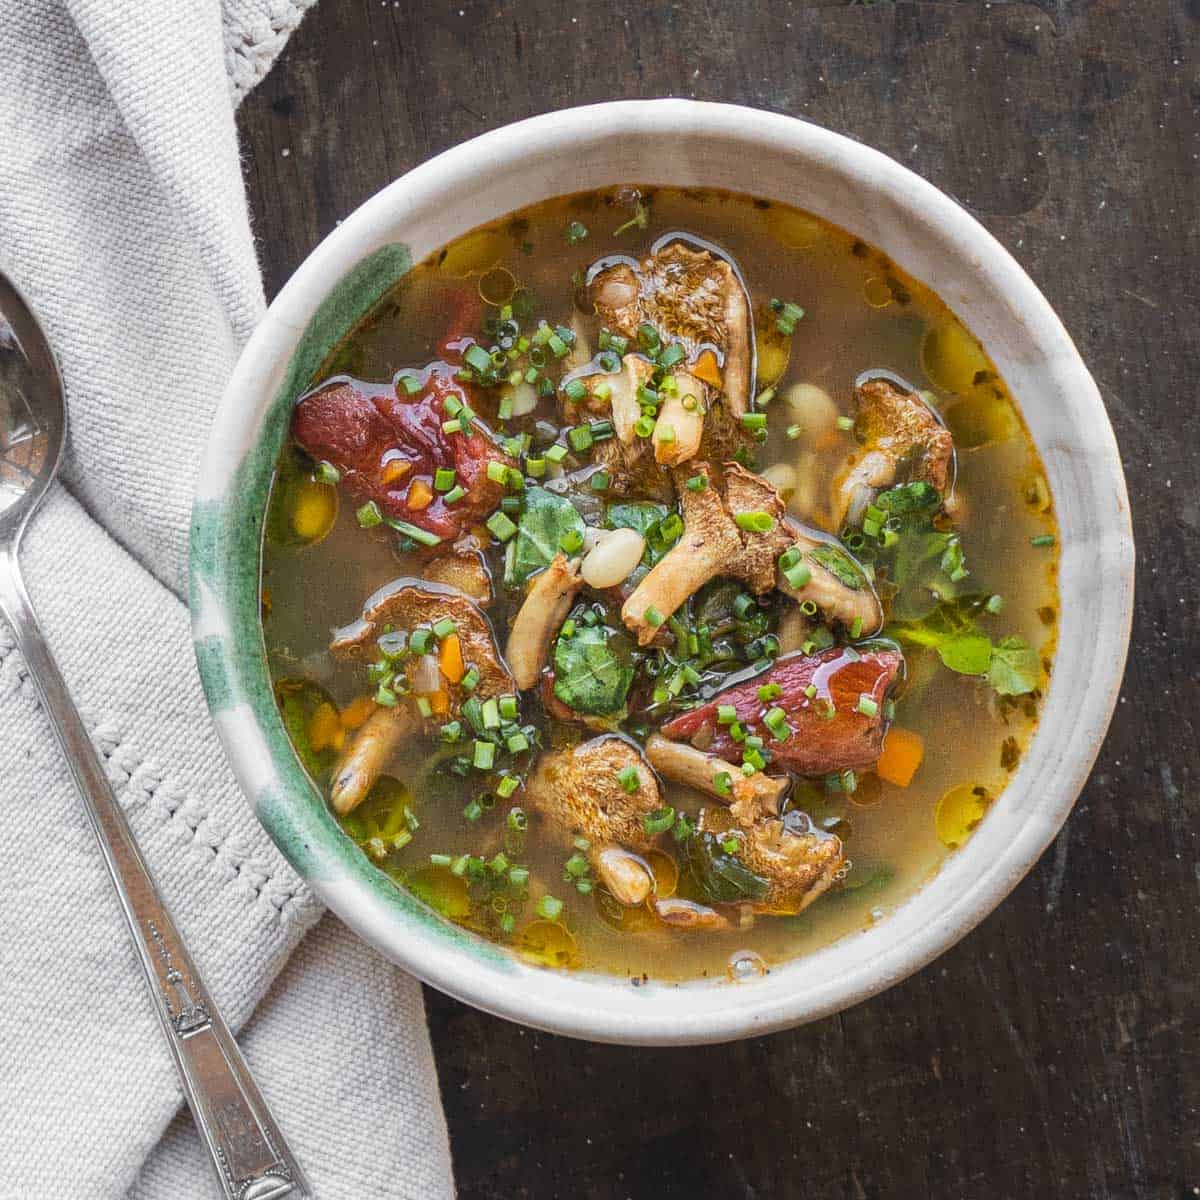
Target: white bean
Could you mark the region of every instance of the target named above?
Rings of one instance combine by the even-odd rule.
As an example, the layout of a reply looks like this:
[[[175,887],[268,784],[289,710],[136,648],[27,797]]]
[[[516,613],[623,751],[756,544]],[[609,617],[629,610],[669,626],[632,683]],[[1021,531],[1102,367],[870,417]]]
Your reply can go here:
[[[803,382],[791,385],[784,394],[784,398],[801,430],[801,436],[807,444],[817,446],[836,435],[839,412],[833,400],[825,389],[813,383]]]
[[[632,573],[639,563],[644,552],[645,544],[643,536],[632,529],[616,529],[603,534],[581,563],[581,575],[588,585],[600,589],[619,585]]]
[[[784,463],[775,463],[765,469],[762,473],[763,478],[771,483],[785,503],[790,499],[797,486],[797,472],[791,465]]]

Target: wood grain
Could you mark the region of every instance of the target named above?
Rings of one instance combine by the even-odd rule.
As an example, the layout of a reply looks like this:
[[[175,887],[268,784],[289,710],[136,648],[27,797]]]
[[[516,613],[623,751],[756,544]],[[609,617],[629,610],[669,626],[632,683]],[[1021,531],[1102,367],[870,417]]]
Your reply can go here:
[[[426,157],[496,125],[548,109],[611,98],[683,95],[745,103],[812,119],[878,146],[958,197],[1017,255],[1063,317],[1100,384],[1120,441],[1133,499],[1140,575],[1134,646],[1118,712],[1093,776],[1062,835],[1024,883],[980,929],[914,979],[837,1017],[795,1031],[726,1047],[648,1051],[596,1046],[533,1033],[429,993],[430,1019],[464,1200],[522,1197],[1076,1197],[1157,1200],[1200,1194],[1200,1141],[1197,1017],[1200,777],[1197,607],[1200,549],[1199,339],[1200,1],[1183,0],[735,3],[712,0],[567,6],[536,0],[442,3],[324,0],[241,111],[248,183],[269,294],[274,292],[323,234],[373,192]]]

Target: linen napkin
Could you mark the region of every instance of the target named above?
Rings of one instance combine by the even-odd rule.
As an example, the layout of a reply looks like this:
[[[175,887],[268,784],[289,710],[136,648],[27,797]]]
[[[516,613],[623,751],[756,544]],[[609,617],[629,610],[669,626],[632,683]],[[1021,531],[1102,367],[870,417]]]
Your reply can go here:
[[[35,306],[60,357],[71,411],[65,472],[27,532],[22,563],[35,607],[157,880],[225,1016],[235,1028],[269,1102],[320,1197],[441,1197],[454,1190],[419,986],[352,937],[316,900],[269,842],[237,788],[207,716],[194,666],[184,601],[189,517],[194,476],[213,410],[236,353],[264,309],[235,142],[234,105],[264,74],[312,0],[0,0],[5,69],[0,85],[0,260]],[[189,1119],[113,892],[83,811],[7,627],[0,627],[0,1196],[92,1200],[217,1195],[216,1185]]]

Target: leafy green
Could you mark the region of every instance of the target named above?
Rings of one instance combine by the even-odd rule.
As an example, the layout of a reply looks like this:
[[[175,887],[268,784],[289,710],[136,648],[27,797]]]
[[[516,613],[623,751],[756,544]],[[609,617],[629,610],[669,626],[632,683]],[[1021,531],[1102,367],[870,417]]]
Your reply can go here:
[[[891,489],[878,495],[874,503],[879,508],[894,515],[907,515],[915,512],[936,510],[941,502],[940,494],[932,485],[923,481],[914,481]]]
[[[951,670],[966,675],[986,675],[990,684],[1002,695],[1023,695],[1035,689],[1040,679],[1040,663],[1035,652],[1021,638],[1007,637],[994,646],[988,636],[979,629],[975,619],[985,611],[986,595],[974,594],[942,602],[921,620],[892,622],[886,631],[903,644],[921,646],[935,650],[944,665]]]
[[[989,682],[1000,695],[1024,695],[1034,690],[1040,681],[1041,667],[1037,653],[1023,639],[1009,636],[1003,639],[994,647],[987,674]]]
[[[539,487],[529,487],[525,493],[525,506],[518,523],[517,531],[506,554],[505,581],[509,586],[520,587],[533,575],[548,566],[559,551],[561,537],[575,530],[582,536],[585,528],[583,519],[570,500]]]
[[[808,551],[807,555],[809,559],[831,573],[847,588],[857,591],[863,588],[863,576],[861,571],[848,554],[833,545],[821,544]]]
[[[662,558],[666,551],[653,538],[653,533],[670,512],[666,506],[651,502],[632,502],[628,503],[615,503],[608,505],[605,518],[606,526],[611,529],[628,528],[640,533],[646,540],[646,547],[642,562],[645,567],[652,567]]]
[[[611,646],[611,634],[601,626],[576,628],[570,637],[558,637],[554,655],[554,694],[561,702],[577,712],[593,715],[610,715],[623,709],[634,672],[632,663],[621,659]]]
[[[687,844],[688,862],[697,885],[705,898],[714,903],[727,903],[745,899],[762,899],[769,887],[768,880],[751,871],[736,855],[726,853],[722,847],[723,836],[705,831],[693,836]]]

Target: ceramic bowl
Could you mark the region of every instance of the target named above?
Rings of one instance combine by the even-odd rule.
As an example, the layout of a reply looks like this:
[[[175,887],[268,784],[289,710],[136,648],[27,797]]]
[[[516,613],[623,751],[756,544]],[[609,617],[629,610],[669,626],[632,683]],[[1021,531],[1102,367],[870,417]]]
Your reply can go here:
[[[365,202],[316,248],[281,291],[241,356],[216,415],[195,501],[192,552],[192,606],[196,652],[214,719],[239,780],[263,824],[299,873],[344,921],[386,956],[444,992],[505,1017],[569,1035],[629,1043],[691,1043],[739,1038],[805,1022],[848,1006],[906,977],[957,941],[996,906],[1030,868],[1063,823],[1097,755],[1117,694],[1129,637],[1134,559],[1126,491],[1115,441],[1095,384],[1050,305],[1005,249],[954,201],[889,158],[852,140],[798,120],[739,107],[665,100],[597,105],[542,116],[488,133],[424,163]],[[271,694],[259,617],[260,540],[268,485],[294,402],[329,349],[410,265],[467,230],[544,198],[623,182],[720,188],[757,195],[813,211],[874,244],[938,294],[984,344],[1021,405],[1053,490],[1062,541],[1060,643],[1039,729],[1016,774],[964,848],[951,855],[934,878],[879,923],[753,980],[631,985],[613,976],[540,970],[436,916],[377,871],[340,831],[289,745]]]

